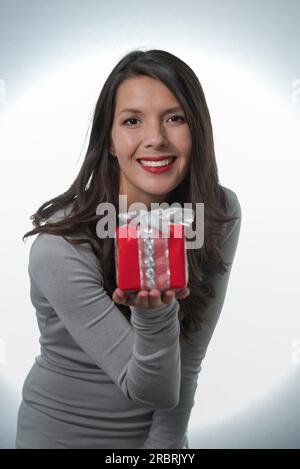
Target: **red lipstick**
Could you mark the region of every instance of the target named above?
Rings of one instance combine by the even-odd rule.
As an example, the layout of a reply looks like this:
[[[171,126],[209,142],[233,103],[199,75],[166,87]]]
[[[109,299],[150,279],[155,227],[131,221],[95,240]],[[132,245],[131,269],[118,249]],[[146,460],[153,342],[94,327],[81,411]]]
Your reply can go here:
[[[138,161],[139,164],[145,171],[158,174],[163,173],[168,171],[175,165],[177,157],[173,157],[173,161],[172,161],[168,164],[164,166],[156,166],[158,167],[152,166],[147,166]],[[146,158],[141,158],[141,159],[149,161],[159,161],[167,159],[170,159],[167,157],[163,157],[153,158],[150,157]]]

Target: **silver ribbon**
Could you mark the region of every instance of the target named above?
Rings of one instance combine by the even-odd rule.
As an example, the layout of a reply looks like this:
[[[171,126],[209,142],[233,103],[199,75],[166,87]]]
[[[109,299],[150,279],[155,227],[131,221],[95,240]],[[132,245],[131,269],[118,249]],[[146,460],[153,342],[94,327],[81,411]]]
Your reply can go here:
[[[125,223],[132,225],[138,225],[138,253],[140,276],[141,289],[148,289],[157,288],[161,290],[170,289],[170,283],[169,246],[168,247],[169,229],[170,223],[188,226],[192,223],[194,215],[193,209],[183,209],[180,207],[171,207],[167,209],[156,209],[149,212],[143,209],[119,214],[119,218]]]

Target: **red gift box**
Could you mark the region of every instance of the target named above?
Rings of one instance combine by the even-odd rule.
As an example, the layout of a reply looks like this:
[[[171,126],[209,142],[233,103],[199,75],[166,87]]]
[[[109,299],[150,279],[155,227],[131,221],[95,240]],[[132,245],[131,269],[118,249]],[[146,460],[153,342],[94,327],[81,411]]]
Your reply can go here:
[[[187,286],[188,280],[188,265],[185,242],[184,227],[182,224],[175,224],[169,223],[169,237],[165,237],[159,236],[151,238],[152,252],[147,251],[147,241],[139,236],[138,225],[132,225],[129,230],[127,225],[120,226],[116,228],[115,246],[115,257],[117,286],[124,291],[138,291],[144,289],[156,288],[162,291],[169,289],[181,289]]]

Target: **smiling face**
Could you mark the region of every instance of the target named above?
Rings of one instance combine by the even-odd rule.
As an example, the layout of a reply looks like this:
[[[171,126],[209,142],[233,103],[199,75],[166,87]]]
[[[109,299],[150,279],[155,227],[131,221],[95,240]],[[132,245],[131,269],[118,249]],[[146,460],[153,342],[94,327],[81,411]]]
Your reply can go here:
[[[135,202],[143,202],[149,209],[152,202],[161,202],[166,201],[167,194],[177,187],[185,177],[188,171],[192,142],[190,130],[185,118],[184,110],[171,91],[160,81],[147,76],[138,76],[124,81],[118,88],[116,95],[116,104],[111,133],[111,144],[110,151],[118,160],[120,171],[120,184],[119,193],[128,195],[128,205]],[[176,157],[175,161],[166,170],[149,168],[149,163],[145,167],[138,161],[144,157],[161,158]],[[136,112],[125,110],[129,108]]]

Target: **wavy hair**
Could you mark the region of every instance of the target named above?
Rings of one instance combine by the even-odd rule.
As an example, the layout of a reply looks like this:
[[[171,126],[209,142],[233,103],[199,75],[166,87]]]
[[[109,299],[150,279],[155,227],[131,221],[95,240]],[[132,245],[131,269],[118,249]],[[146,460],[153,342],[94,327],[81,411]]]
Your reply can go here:
[[[110,154],[111,131],[115,108],[117,89],[124,80],[144,75],[157,79],[164,83],[177,99],[185,111],[185,117],[190,129],[192,140],[189,171],[184,179],[168,196],[168,203],[190,203],[194,209],[198,202],[204,203],[204,245],[198,249],[188,249],[187,255],[188,259],[190,295],[179,302],[184,314],[180,329],[180,339],[189,341],[189,334],[192,324],[197,330],[201,327],[203,311],[215,295],[213,280],[214,275],[227,273],[227,263],[223,261],[221,254],[221,242],[226,232],[225,224],[237,218],[228,214],[229,204],[226,193],[218,181],[218,173],[214,149],[213,134],[210,115],[202,87],[193,70],[183,61],[169,52],[157,49],[145,51],[136,49],[126,54],[111,71],[103,86],[95,106],[88,146],[83,163],[75,180],[67,191],[43,203],[31,217],[33,229],[24,234],[23,239],[38,233],[48,233],[62,236],[72,244],[89,243],[94,253],[99,259],[103,275],[103,285],[110,297],[117,286],[114,258],[114,238],[99,239],[96,232],[96,225],[100,217],[96,212],[96,208],[100,203],[111,202],[116,208],[116,227],[118,223],[120,170],[117,159]],[[70,204],[72,208],[71,212],[61,220],[50,222],[46,220],[58,210],[64,208]],[[131,313],[130,306],[117,305],[129,322]],[[83,238],[67,238],[66,236],[80,233],[85,234]],[[195,230],[195,219],[192,228]]]

